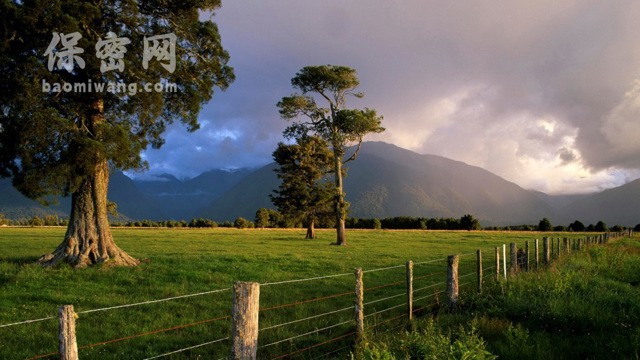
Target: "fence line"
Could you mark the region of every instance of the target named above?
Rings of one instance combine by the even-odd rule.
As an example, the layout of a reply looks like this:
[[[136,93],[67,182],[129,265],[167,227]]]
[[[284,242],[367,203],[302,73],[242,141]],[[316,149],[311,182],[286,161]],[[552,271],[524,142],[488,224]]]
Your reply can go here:
[[[306,336],[313,334],[330,329],[350,323],[352,323],[352,320],[348,320],[343,322],[326,327],[309,332],[299,335],[294,336],[286,339],[281,340],[265,345],[258,347],[258,349],[269,347],[278,344],[292,340],[298,338]]]
[[[376,303],[385,301],[391,299],[396,298],[402,296],[406,296],[406,294],[407,293],[403,292],[402,293],[379,299],[374,300],[364,303],[365,306],[368,305]]]
[[[322,342],[293,352],[288,354],[282,355],[271,359],[280,359],[306,351],[335,341],[343,338],[355,335],[355,331],[347,334],[333,338],[333,339]]]
[[[44,318],[29,320],[12,323],[1,325],[0,324],[0,328],[6,327],[10,327],[12,326],[25,324],[39,322],[54,319],[58,318],[55,316],[51,316],[49,317]]]
[[[309,303],[323,300],[335,298],[344,296],[348,295],[352,295],[352,292],[347,292],[345,293],[337,294],[320,297],[291,303],[280,305],[278,305],[266,308],[259,310],[262,312],[289,307],[297,305]]]
[[[263,331],[281,327],[308,320],[326,316],[349,310],[353,310],[353,308],[351,307],[341,309],[337,310],[328,312],[322,314],[316,315],[301,319],[299,319],[288,322],[259,329],[259,331]]]
[[[391,266],[382,268],[367,270],[363,271],[363,273],[370,273],[375,272],[382,271],[399,268],[403,268],[406,266],[404,265],[398,265],[396,266]]]
[[[413,290],[413,281],[437,275],[445,275],[438,271],[413,279],[413,265],[422,265],[442,261],[441,258],[422,262],[403,264],[368,270],[356,269],[356,282],[360,281],[360,306],[356,306],[356,319],[370,318],[407,305],[407,309],[401,314],[365,327],[372,328],[391,321],[406,317],[411,321],[411,314],[441,304],[437,298],[435,302],[417,309],[412,309],[412,304],[446,292],[450,307],[456,304],[458,299],[458,289],[478,282],[478,293],[480,293],[482,281],[487,278],[495,278],[500,271],[499,251],[496,251],[495,266],[483,268],[481,251],[450,256],[447,274],[454,277],[446,282],[439,282]],[[364,302],[363,299],[370,291],[406,283],[402,280],[367,288],[363,286],[362,274],[401,268],[406,268],[407,273],[406,284],[408,291]],[[608,233],[599,236],[571,241],[545,238],[544,265],[548,266],[551,259],[556,259],[570,251],[583,250],[595,244],[604,244],[612,239],[623,235]],[[255,320],[255,350],[266,348],[348,324],[353,324],[354,320],[351,319],[301,334],[271,342],[265,345],[257,346],[258,332],[282,327],[302,322],[325,317],[353,309],[352,306],[261,328],[257,328],[257,314]],[[231,316],[224,316],[137,334],[78,347],[78,349],[86,349],[98,346],[165,332],[182,329],[206,323],[233,318],[236,327],[235,318],[244,315],[235,313]],[[228,291],[232,288],[226,288],[135,303],[82,311],[76,314],[85,314],[155,303]],[[270,310],[285,308],[355,294],[352,292],[344,292],[260,309],[256,297],[254,310],[256,314]],[[255,286],[259,295],[259,287],[294,283],[346,276],[352,274],[345,273],[265,283],[241,283]],[[510,251],[509,272],[512,276],[521,271],[528,262],[528,257],[522,260],[519,249],[516,255],[516,244],[511,242]],[[276,357],[281,358],[296,354],[354,335],[358,339],[364,336],[358,332],[364,331],[365,325],[360,328],[356,326],[356,331],[300,349],[288,354]],[[147,358],[147,360],[154,359],[232,339],[235,344],[235,335],[234,335]],[[373,312],[364,314],[364,309],[370,306],[404,296],[408,297],[406,302],[381,309],[373,308]],[[459,258],[477,255],[475,262],[464,262],[470,272],[459,275]],[[413,293],[445,285],[447,289],[442,289],[431,294],[413,299]],[[1,325],[0,328],[55,319],[51,317],[29,320]],[[477,275],[477,279],[462,283],[458,280]],[[30,358],[35,359],[56,355],[58,353],[51,353]],[[503,265],[507,265],[505,253],[503,253]],[[255,354],[251,357],[239,357],[243,359],[255,359]],[[234,290],[236,298],[243,295]],[[434,310],[430,314],[438,312],[441,306]],[[539,252],[536,245],[536,259]],[[470,269],[473,264],[474,272]]]
[[[223,338],[211,341],[197,345],[177,350],[159,355],[154,356],[152,357],[146,358],[143,360],[150,360],[159,358],[171,355],[201,347],[224,341],[230,339],[230,337],[225,337],[227,338]]]
[[[339,274],[331,275],[316,277],[300,279],[288,280],[276,282],[264,283],[259,284],[262,286],[268,286],[285,284],[303,282],[315,280],[345,276],[350,275],[352,275],[352,273],[342,273],[344,274]]]
[[[221,289],[203,292],[192,294],[176,296],[162,299],[146,301],[142,302],[121,305],[102,308],[77,312],[77,314],[85,314],[104,311],[117,309],[137,306],[150,304],[164,302],[174,300],[187,298],[201,296],[216,293],[223,292],[232,290],[229,288],[224,288],[226,289]]]
[[[427,261],[414,263],[414,267],[416,265],[422,265],[437,262],[442,261],[446,261],[446,258],[437,258],[439,259],[435,259]]]

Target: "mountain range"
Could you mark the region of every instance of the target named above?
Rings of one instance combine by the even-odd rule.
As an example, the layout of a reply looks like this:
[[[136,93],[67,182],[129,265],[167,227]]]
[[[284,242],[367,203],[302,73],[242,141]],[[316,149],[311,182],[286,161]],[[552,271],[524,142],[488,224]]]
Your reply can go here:
[[[357,160],[349,163],[345,184],[346,199],[351,203],[350,215],[355,217],[380,218],[396,216],[445,217],[457,218],[470,213],[478,218],[483,226],[529,224],[535,224],[545,216],[553,223],[567,225],[576,219],[588,224],[602,220],[609,225],[617,224],[631,226],[640,223],[640,215],[634,212],[640,205],[640,179],[596,194],[551,196],[540,192],[526,190],[484,169],[435,155],[423,155],[382,142],[368,142],[363,145]],[[206,172],[192,179],[182,180],[168,174],[142,179],[130,178],[120,172],[114,173],[110,179],[109,199],[117,203],[119,212],[130,219],[148,219],[153,220],[207,218],[219,221],[233,220],[239,216],[252,219],[259,207],[273,208],[268,196],[280,183],[274,171],[276,165],[272,163],[258,169],[214,170]],[[48,208],[24,197],[13,188],[8,179],[0,179],[0,212],[13,219],[49,213],[68,216],[69,199],[62,199],[59,204]]]

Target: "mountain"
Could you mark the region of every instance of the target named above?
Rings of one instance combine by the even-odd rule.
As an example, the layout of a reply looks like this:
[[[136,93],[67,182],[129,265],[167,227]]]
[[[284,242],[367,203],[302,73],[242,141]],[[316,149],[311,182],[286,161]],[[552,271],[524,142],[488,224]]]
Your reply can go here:
[[[640,178],[621,186],[603,191],[599,193],[590,195],[575,201],[563,208],[561,212],[572,215],[571,221],[578,219],[586,225],[591,224],[595,224],[602,219],[609,226],[617,225],[628,226],[634,226],[640,223],[640,195]]]
[[[144,194],[138,190],[133,181],[121,172],[114,172],[110,177],[108,199],[116,203],[118,211],[122,216],[123,219],[129,218],[136,219],[150,219],[159,220],[167,217],[162,208],[156,203],[154,199]],[[7,218],[15,220],[31,218],[35,216],[56,215],[60,217],[68,217],[70,213],[71,203],[70,198],[61,198],[57,199],[57,203],[49,206],[45,206],[36,201],[27,198],[17,191],[12,185],[10,179],[0,179],[0,212],[4,214]]]
[[[58,204],[53,204],[47,207],[43,206],[38,202],[27,198],[14,188],[10,179],[2,178],[0,181],[0,213],[4,214],[9,219],[17,220],[18,219],[29,219],[38,216],[42,218],[46,215],[57,215],[60,217],[68,217],[70,209],[70,203],[69,199],[60,199]]]
[[[611,226],[616,225],[633,226],[640,223],[640,179],[619,187],[594,194],[552,196],[539,192],[527,190],[481,168],[435,155],[423,155],[382,142],[368,142],[363,144],[358,160],[347,164],[348,172],[345,181],[346,198],[351,204],[349,216],[375,218],[398,216],[449,217],[458,218],[469,213],[480,220],[483,226],[527,224],[536,224],[545,216],[554,224],[566,225],[577,219],[587,225],[602,220]],[[276,165],[273,163],[258,169],[214,170],[206,172],[192,179],[181,180],[170,174],[163,174],[150,179],[131,179],[121,172],[114,172],[110,177],[109,200],[116,202],[121,218],[158,220],[175,219],[208,218],[218,221],[233,220],[240,216],[250,219],[254,218],[256,210],[262,207],[273,208],[269,196],[279,184],[275,171]],[[53,214],[68,218],[71,201],[67,198],[60,199],[58,204],[47,207],[25,197],[13,188],[9,179],[0,179],[0,212],[12,219],[22,219]]]
[[[184,219],[188,220],[199,216],[198,211],[202,208],[210,204],[216,199],[245,177],[255,170],[247,168],[232,170],[226,170],[220,169],[208,171],[192,179],[186,180],[179,180],[175,176],[168,174],[159,175],[152,179],[133,179],[135,186],[146,195],[154,200],[164,211],[168,219],[180,220]]]
[[[140,191],[132,180],[121,172],[114,172],[110,177],[108,199],[116,203],[118,212],[119,213],[131,219],[139,219],[164,220],[168,218],[164,208],[154,198],[147,195]]]
[[[383,142],[368,142],[363,144],[358,160],[349,163],[345,186],[346,198],[351,204],[350,216],[359,217],[375,217],[380,218],[393,216],[458,217],[470,213],[480,219],[483,225],[536,223],[543,217],[550,217],[555,210],[536,195],[483,169],[435,155],[422,155]],[[238,216],[252,218],[259,207],[273,207],[268,196],[278,185],[278,180],[273,170],[276,164],[270,164],[248,176],[211,204],[202,210],[202,216],[219,220],[232,220]]]

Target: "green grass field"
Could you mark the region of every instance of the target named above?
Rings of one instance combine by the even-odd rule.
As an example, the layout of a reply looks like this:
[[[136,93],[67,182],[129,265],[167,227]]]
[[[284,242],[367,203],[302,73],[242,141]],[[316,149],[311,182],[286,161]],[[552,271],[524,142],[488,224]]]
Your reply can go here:
[[[334,240],[334,231],[321,229],[316,240],[303,240],[305,230],[169,229],[113,229],[117,244],[143,263],[135,268],[95,267],[76,271],[67,266],[45,269],[33,263],[39,256],[53,250],[61,240],[65,230],[61,228],[0,228],[0,325],[32,319],[55,316],[59,305],[73,304],[78,314],[77,333],[81,359],[142,359],[228,337],[230,330],[231,291],[227,291],[163,302],[89,313],[84,311],[229,288],[237,281],[257,281],[261,284],[338,274],[348,275],[309,281],[261,287],[260,341],[259,358],[275,358],[298,351],[292,358],[316,358],[352,344],[353,339],[347,336],[320,346],[314,345],[352,333],[353,303],[353,268],[361,267],[365,270],[404,265],[407,260],[418,262],[441,260],[414,267],[415,289],[445,282],[445,256],[461,253],[460,276],[475,272],[475,249],[483,250],[485,267],[493,267],[495,246],[515,242],[520,246],[541,236],[577,238],[584,235],[519,232],[458,232],[354,230],[348,232],[348,247],[329,246]],[[57,347],[57,320],[51,320],[0,328],[0,359],[24,359],[55,352]],[[364,274],[365,303],[404,293],[404,267]],[[387,311],[383,310],[404,303],[404,297],[400,296],[365,306],[366,314],[384,311],[365,320],[375,330],[395,324],[375,325],[403,314],[403,306]],[[223,341],[175,354],[164,358],[225,358],[229,352],[229,342]],[[437,285],[420,295],[430,296],[414,306],[429,311],[442,296],[435,294],[445,287]],[[267,330],[272,326],[341,309],[345,311]],[[341,323],[347,324],[272,345],[278,341]],[[474,276],[467,276],[468,287],[460,293],[473,292]],[[324,300],[310,301],[321,297],[331,297]],[[284,306],[296,302],[306,303]]]

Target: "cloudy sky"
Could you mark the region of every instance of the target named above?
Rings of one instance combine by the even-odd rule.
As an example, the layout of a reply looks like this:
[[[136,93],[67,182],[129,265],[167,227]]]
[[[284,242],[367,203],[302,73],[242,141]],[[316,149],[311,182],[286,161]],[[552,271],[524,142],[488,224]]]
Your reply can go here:
[[[212,168],[266,165],[287,123],[279,117],[275,104],[293,91],[289,81],[302,66],[327,64],[344,65],[357,69],[366,98],[350,100],[348,106],[376,108],[384,117],[385,133],[367,138],[384,141],[421,153],[437,154],[486,169],[525,188],[556,194],[599,191],[640,178],[640,20],[640,1],[539,1],[324,0],[320,1],[284,0],[225,0],[213,19],[220,27],[224,47],[229,51],[237,79],[225,93],[218,92],[200,114],[202,129],[190,135],[177,125],[169,130],[164,148],[145,152],[153,173],[169,172],[186,178]]]

